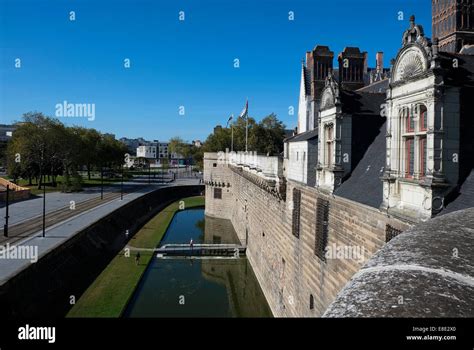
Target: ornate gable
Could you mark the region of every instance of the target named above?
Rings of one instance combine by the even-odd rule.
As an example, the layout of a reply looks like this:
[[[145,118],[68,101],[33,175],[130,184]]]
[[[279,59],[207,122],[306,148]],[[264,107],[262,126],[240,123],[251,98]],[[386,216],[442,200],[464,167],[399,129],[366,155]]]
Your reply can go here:
[[[322,93],[320,110],[323,110],[331,108],[339,104],[339,98],[340,100],[339,92],[339,88],[337,83],[331,71],[326,80],[325,87]]]
[[[394,68],[393,78],[393,82],[407,79],[418,75],[424,72],[430,68],[430,62],[432,55],[431,43],[429,39],[425,37],[423,27],[415,24],[415,16],[410,16],[410,28],[404,32],[402,42],[403,48],[399,51]]]

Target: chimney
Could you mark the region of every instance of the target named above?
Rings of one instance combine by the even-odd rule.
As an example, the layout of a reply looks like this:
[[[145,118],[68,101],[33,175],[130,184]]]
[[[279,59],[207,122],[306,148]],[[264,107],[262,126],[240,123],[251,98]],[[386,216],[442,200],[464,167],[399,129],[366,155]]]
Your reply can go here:
[[[313,52],[311,51],[307,51],[306,54],[306,66],[307,68],[312,69],[313,67]]]
[[[383,52],[377,52],[376,57],[376,71],[378,72],[382,72],[383,70]]]

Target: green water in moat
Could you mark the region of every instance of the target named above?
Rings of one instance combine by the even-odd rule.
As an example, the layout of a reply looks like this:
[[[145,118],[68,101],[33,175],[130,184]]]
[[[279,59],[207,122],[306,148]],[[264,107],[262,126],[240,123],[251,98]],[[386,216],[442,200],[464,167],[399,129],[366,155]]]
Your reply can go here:
[[[128,317],[272,317],[271,312],[255,276],[251,266],[246,258],[202,258],[197,259],[183,258],[162,259],[155,256],[148,267],[131,300],[124,315]],[[160,245],[168,243],[188,243],[192,237],[194,243],[239,243],[235,232],[228,221],[205,217],[203,209],[192,209],[178,212],[174,217]]]

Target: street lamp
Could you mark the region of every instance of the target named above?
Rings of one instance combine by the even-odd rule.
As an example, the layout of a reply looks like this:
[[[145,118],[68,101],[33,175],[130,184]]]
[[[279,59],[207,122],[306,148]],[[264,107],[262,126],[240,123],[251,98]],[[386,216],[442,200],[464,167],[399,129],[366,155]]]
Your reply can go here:
[[[233,124],[230,124],[231,126],[231,152],[233,152]],[[229,123],[233,120],[233,113],[229,119],[228,118],[227,126],[228,128]]]
[[[123,183],[124,171],[123,164],[121,164],[121,200],[123,200]]]
[[[42,233],[42,237],[45,237],[45,224],[46,206],[46,187],[45,182],[46,178],[45,174],[42,174],[43,178],[43,224]]]
[[[9,210],[9,193],[10,189],[8,184],[6,190],[6,212],[5,219],[4,232],[4,236],[7,237],[8,237],[8,228]]]
[[[103,198],[103,188],[104,184],[103,179],[103,165],[101,165],[101,201]]]

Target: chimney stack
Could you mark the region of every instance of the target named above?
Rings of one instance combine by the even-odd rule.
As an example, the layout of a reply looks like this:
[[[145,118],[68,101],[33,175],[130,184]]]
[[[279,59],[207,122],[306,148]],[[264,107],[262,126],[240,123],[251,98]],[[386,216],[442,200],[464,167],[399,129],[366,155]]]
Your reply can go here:
[[[376,71],[378,72],[382,72],[383,70],[383,52],[377,52],[376,57]]]
[[[311,51],[307,51],[306,54],[306,66],[307,68],[312,69],[313,67],[313,52]]]

